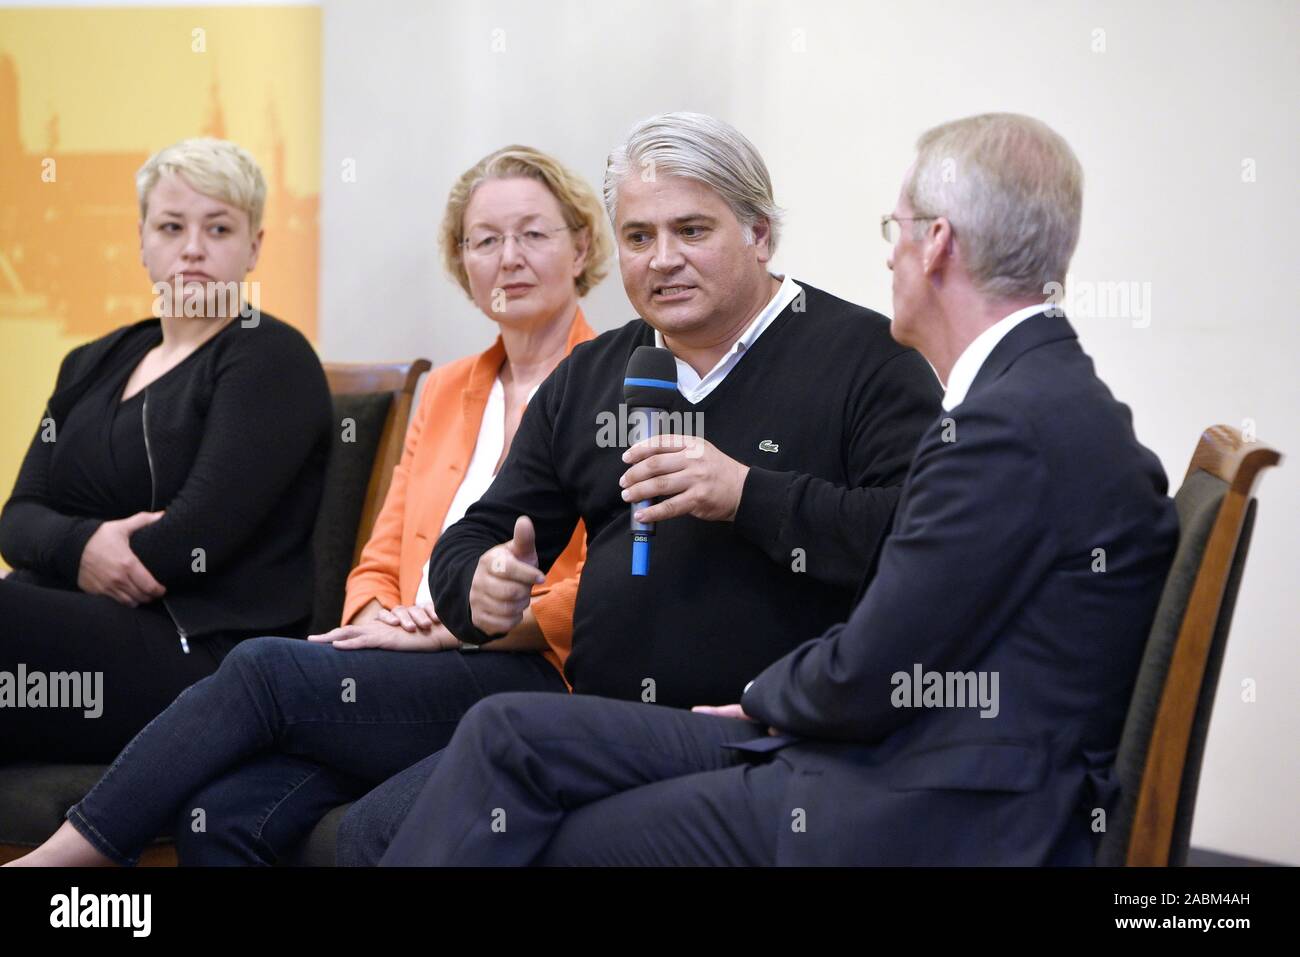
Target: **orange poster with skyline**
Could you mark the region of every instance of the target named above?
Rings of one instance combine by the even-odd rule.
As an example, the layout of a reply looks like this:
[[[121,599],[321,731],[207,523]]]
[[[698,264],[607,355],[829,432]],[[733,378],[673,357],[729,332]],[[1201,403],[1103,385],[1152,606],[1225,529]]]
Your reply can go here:
[[[250,151],[261,165],[268,184],[263,252],[249,280],[258,282],[260,307],[316,339],[321,88],[319,7],[249,7],[0,9],[0,493],[7,497],[50,392],[62,357],[74,346],[150,314],[154,294],[140,258],[135,174],[151,153],[183,138],[208,135],[233,140]]]

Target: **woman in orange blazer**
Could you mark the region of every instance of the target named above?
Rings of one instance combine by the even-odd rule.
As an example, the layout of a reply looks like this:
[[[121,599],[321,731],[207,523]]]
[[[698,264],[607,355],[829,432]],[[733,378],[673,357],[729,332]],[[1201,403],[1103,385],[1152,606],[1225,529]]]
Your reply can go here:
[[[472,460],[489,396],[508,355],[501,336],[486,352],[435,369],[426,380],[418,407],[407,431],[403,454],[373,532],[348,580],[342,621],[359,625],[387,610],[405,630],[342,628],[314,640],[327,640],[342,648],[368,647],[411,648],[411,634],[426,622],[418,610],[427,604],[416,600],[417,592],[427,587],[427,563],[440,531],[451,524],[448,515]],[[544,583],[534,588],[532,603],[516,633],[485,646],[485,650],[524,646],[523,634],[537,633],[544,639],[543,656],[562,674],[571,643],[573,609],[580,565],[585,555],[585,531],[580,523],[569,545],[553,565]],[[569,327],[564,353],[595,336],[579,309]]]
[[[181,863],[223,864],[272,863],[296,846],[328,811],[371,791],[349,831],[376,859],[422,785],[425,759],[445,746],[463,713],[484,696],[501,691],[569,691],[562,670],[571,643],[572,613],[586,537],[581,526],[534,596],[521,624],[481,650],[467,650],[441,625],[428,593],[426,565],[437,537],[484,492],[505,458],[529,397],[570,350],[593,336],[577,301],[602,278],[612,248],[600,202],[587,183],[547,155],[515,145],[490,154],[461,176],[451,191],[441,234],[446,266],[482,313],[499,325],[499,337],[488,351],[438,368],[428,377],[376,528],[347,584],[343,626],[307,641],[267,637],[242,641],[212,676],[191,687],[132,740],[100,782],[68,814],[68,823],[22,862],[64,864],[133,863],[144,846],[173,821]]]

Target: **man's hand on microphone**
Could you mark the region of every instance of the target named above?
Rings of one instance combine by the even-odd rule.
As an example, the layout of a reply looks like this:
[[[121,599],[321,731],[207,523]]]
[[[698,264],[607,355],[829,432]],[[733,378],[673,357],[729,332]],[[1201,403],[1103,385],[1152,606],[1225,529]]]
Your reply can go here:
[[[539,570],[532,521],[526,516],[520,516],[516,522],[512,539],[487,551],[481,556],[472,581],[469,596],[472,623],[487,635],[504,634],[518,625],[530,603],[532,587],[544,581],[545,577]]]
[[[638,442],[624,453],[623,460],[631,466],[620,479],[624,501],[635,502],[657,498],[664,499],[637,513],[636,520],[649,523],[689,514],[706,521],[732,521],[736,514],[749,468],[724,454],[709,442],[699,437],[665,434]]]

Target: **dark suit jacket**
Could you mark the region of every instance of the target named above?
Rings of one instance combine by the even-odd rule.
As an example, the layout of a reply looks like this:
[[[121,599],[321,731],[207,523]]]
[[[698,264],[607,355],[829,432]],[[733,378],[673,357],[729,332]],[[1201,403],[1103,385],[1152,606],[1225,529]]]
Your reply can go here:
[[[777,863],[1090,864],[1100,836],[1094,829],[1116,805],[1111,768],[1148,630],[1177,539],[1177,519],[1161,465],[1134,437],[1129,410],[1101,382],[1066,318],[1039,315],[1014,328],[989,355],[964,401],[924,433],[903,488],[891,535],[880,553],[877,572],[848,621],[795,649],[762,672],[742,698],[746,713],[799,739],[775,755],[792,766],[787,803],[805,812],[781,837]],[[899,674],[913,675],[922,672],[983,674],[988,692],[997,674],[997,708],[973,706],[915,707]]]

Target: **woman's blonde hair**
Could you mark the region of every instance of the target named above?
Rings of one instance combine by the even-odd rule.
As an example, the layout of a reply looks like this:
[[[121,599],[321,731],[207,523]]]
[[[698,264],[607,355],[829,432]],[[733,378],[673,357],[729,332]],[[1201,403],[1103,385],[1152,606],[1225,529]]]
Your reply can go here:
[[[545,153],[524,145],[510,145],[495,151],[482,159],[460,176],[450,191],[440,231],[440,243],[446,268],[468,296],[471,292],[462,255],[464,213],[476,188],[487,180],[519,177],[530,178],[542,183],[558,202],[567,227],[585,232],[588,239],[588,249],[585,267],[575,281],[578,297],[583,296],[602,280],[607,272],[607,262],[612,251],[612,241],[603,225],[602,206],[594,191],[585,180]]]
[[[251,233],[255,235],[260,228],[266,201],[266,183],[260,167],[247,151],[232,142],[211,138],[194,138],[181,141],[157,152],[137,171],[136,182],[141,220],[145,218],[150,194],[162,176],[179,174],[197,191],[227,203],[246,212],[249,217]]]

